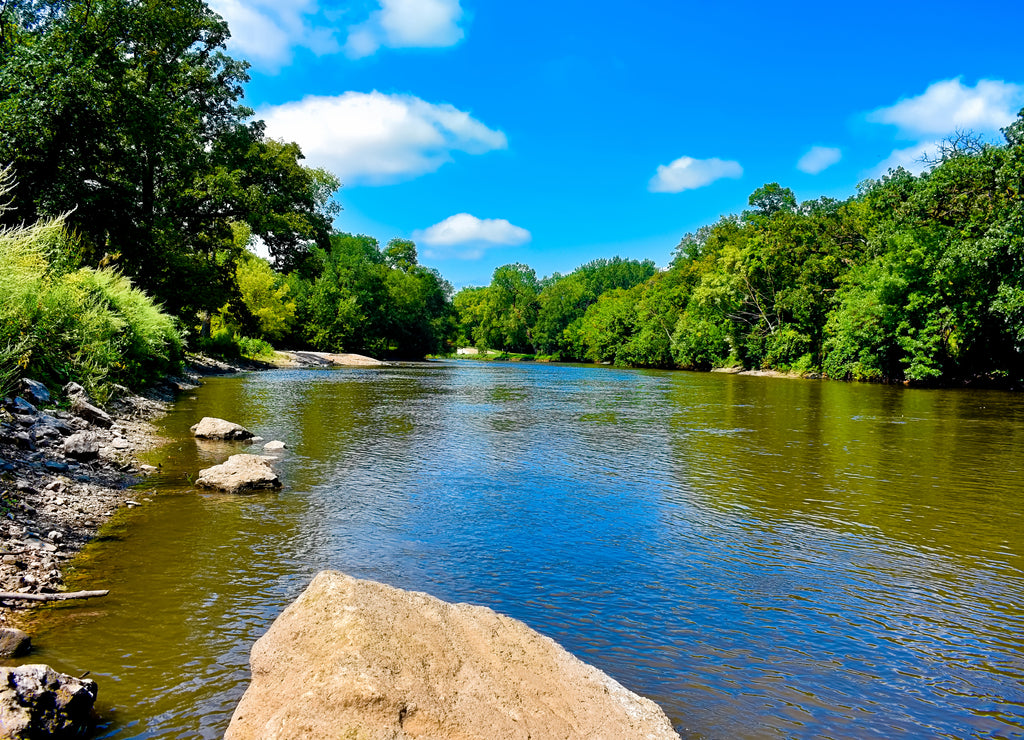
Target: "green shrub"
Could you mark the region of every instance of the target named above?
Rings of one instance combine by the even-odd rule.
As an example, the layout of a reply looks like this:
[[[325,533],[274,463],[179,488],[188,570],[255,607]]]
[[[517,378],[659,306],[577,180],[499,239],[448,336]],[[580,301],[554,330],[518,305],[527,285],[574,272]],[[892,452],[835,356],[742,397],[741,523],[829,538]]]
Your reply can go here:
[[[164,313],[146,294],[135,288],[127,278],[110,270],[69,269],[66,256],[73,251],[73,243],[60,218],[25,226],[0,228],[0,368],[0,386],[9,387],[19,375],[34,377],[54,388],[73,380],[82,384],[100,401],[106,400],[112,383],[138,387],[157,379],[179,365],[183,346],[173,318]],[[10,190],[11,182],[7,172],[0,169],[0,199]]]
[[[233,332],[226,328],[221,328],[211,332],[210,336],[198,338],[196,345],[198,350],[204,354],[224,358],[237,358],[241,356],[241,350],[238,342]]]
[[[256,359],[273,357],[275,353],[274,348],[266,341],[258,338],[246,337],[237,337],[237,343],[242,356],[252,359]]]

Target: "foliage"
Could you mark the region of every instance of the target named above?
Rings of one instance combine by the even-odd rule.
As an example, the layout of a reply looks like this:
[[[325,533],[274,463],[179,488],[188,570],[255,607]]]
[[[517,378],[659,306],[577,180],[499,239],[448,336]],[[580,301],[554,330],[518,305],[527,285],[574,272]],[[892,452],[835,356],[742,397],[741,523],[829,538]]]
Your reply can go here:
[[[216,310],[232,295],[238,248],[232,238],[231,223],[245,222],[266,245],[279,265],[289,269],[302,260],[311,242],[326,244],[333,208],[328,199],[339,184],[329,173],[301,166],[302,153],[295,144],[267,140],[262,122],[248,122],[251,111],[240,104],[247,65],[224,54],[228,26],[201,0],[161,3],[126,0],[69,0],[55,5],[17,1],[4,4],[0,22],[0,161],[14,163],[20,182],[8,225],[68,213],[67,224],[78,236],[76,257],[86,267],[114,266],[180,316],[193,319],[198,312]]]
[[[294,301],[296,322],[288,340],[295,344],[308,345],[320,350],[359,352],[377,356],[421,359],[427,355],[445,352],[454,327],[451,305],[451,287],[436,271],[418,264],[415,243],[405,240],[392,240],[383,251],[376,240],[368,236],[339,233],[331,236],[328,249],[314,249],[301,269],[289,274],[282,285]]]
[[[294,322],[296,313],[296,303],[289,296],[289,287],[282,275],[275,273],[266,261],[253,255],[239,261],[235,274],[241,302],[260,336],[270,340],[279,340],[288,334]]]
[[[68,269],[65,255],[77,247],[60,218],[33,224],[0,229],[0,355],[5,369],[0,380],[9,385],[16,375],[28,375],[57,388],[74,379],[102,400],[113,383],[137,387],[156,379],[179,365],[183,346],[174,320],[122,275],[110,270]],[[12,182],[0,174],[0,201]]]
[[[792,191],[774,182],[756,189],[749,198],[750,209],[684,236],[667,271],[655,272],[652,264],[619,260],[594,262],[566,275],[538,281],[524,264],[499,268],[490,287],[461,290],[454,300],[459,343],[505,349],[534,350],[562,359],[585,359],[622,365],[703,369],[738,364],[747,369],[773,368],[857,380],[920,383],[983,381],[990,378],[1024,382],[1024,114],[1004,130],[1006,145],[995,147],[964,134],[940,148],[940,158],[920,177],[899,168],[861,185],[856,195],[842,202],[827,198],[798,203]]]

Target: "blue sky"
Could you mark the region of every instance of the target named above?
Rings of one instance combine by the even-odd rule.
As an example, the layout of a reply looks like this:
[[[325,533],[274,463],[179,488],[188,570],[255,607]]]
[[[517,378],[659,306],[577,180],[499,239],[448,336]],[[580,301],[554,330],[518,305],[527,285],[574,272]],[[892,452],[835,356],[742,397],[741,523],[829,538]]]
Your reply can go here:
[[[394,237],[416,239],[421,262],[437,269],[456,286],[488,284],[495,266],[524,261],[542,276],[571,270],[592,259],[618,255],[666,264],[683,234],[746,207],[751,191],[775,180],[805,199],[850,196],[859,182],[899,163],[919,171],[921,155],[959,127],[1002,141],[998,131],[1024,106],[1024,2],[993,2],[727,3],[494,0],[370,0],[335,4],[321,0],[208,0],[232,27],[231,53],[253,63],[245,100],[268,124],[269,135],[299,142],[311,163],[332,170],[341,180],[339,230],[372,235],[383,243]]]

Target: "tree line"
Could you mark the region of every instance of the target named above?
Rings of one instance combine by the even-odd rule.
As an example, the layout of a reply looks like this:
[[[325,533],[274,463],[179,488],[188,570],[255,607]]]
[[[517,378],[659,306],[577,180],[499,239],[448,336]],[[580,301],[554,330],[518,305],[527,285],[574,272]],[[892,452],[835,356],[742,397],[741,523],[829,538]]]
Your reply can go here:
[[[120,316],[113,297],[134,286],[175,319],[160,326],[162,353],[179,346],[256,353],[274,344],[393,357],[423,357],[470,345],[566,360],[661,368],[773,368],[845,379],[925,382],[1020,381],[1024,362],[1024,115],[1004,130],[1004,144],[988,144],[964,134],[947,143],[928,171],[918,177],[901,168],[863,184],[845,201],[824,198],[798,203],[792,191],[773,182],[754,191],[748,209],[684,236],[664,270],[648,260],[603,259],[543,279],[519,262],[497,268],[489,285],[454,291],[438,273],[418,263],[415,243],[397,238],[382,246],[373,237],[335,232],[337,178],[305,163],[299,145],[269,138],[242,99],[248,64],[226,54],[227,25],[201,0],[164,3],[139,0],[1,0],[0,5],[0,165],[13,175],[0,215],[0,228],[55,224],[23,234],[58,234],[36,249],[0,257],[40,272],[32,279],[62,317],[96,304]],[[18,304],[9,292],[0,298],[0,353],[28,369],[46,353],[29,324],[43,320],[27,299]],[[48,370],[56,380],[102,361],[81,357]],[[91,342],[83,339],[66,350],[82,354]],[[254,256],[252,246],[263,245],[270,260]],[[117,357],[109,336],[102,357]],[[101,275],[103,270],[119,275],[117,287]],[[112,375],[142,381],[145,373]]]
[[[518,352],[534,352],[560,359],[643,367],[705,369],[730,366],[823,374],[831,378],[891,382],[1022,382],[1024,367],[1024,113],[1003,131],[1005,143],[991,145],[964,133],[945,143],[929,169],[918,177],[902,168],[861,184],[856,194],[842,202],[827,197],[798,203],[792,191],[773,182],[757,189],[749,198],[750,209],[688,234],[679,242],[669,268],[656,272],[652,264],[625,260],[597,261],[566,275],[539,280],[527,265],[507,265],[496,270],[490,286],[462,290],[454,297],[459,342]]]

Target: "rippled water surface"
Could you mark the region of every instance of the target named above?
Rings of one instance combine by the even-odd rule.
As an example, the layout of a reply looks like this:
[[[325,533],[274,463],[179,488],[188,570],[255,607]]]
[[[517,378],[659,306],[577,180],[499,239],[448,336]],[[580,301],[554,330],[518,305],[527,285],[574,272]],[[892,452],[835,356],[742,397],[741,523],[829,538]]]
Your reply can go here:
[[[150,456],[164,471],[139,489],[140,508],[124,512],[80,561],[71,587],[111,588],[109,598],[46,610],[35,629],[40,659],[71,673],[90,671],[99,683],[105,738],[219,738],[247,682],[247,655],[252,643],[319,569],[330,568],[455,600],[484,604],[526,622],[663,707],[684,738],[850,737],[1011,737],[1024,731],[1024,398],[994,392],[928,391],[765,378],[556,366],[458,362],[386,368],[271,372],[211,380],[182,399],[161,425],[171,443]],[[238,450],[227,444],[196,444],[187,428],[205,414],[227,418],[291,445],[279,466],[286,485],[281,493],[234,497],[194,491],[188,483],[198,470]]]

